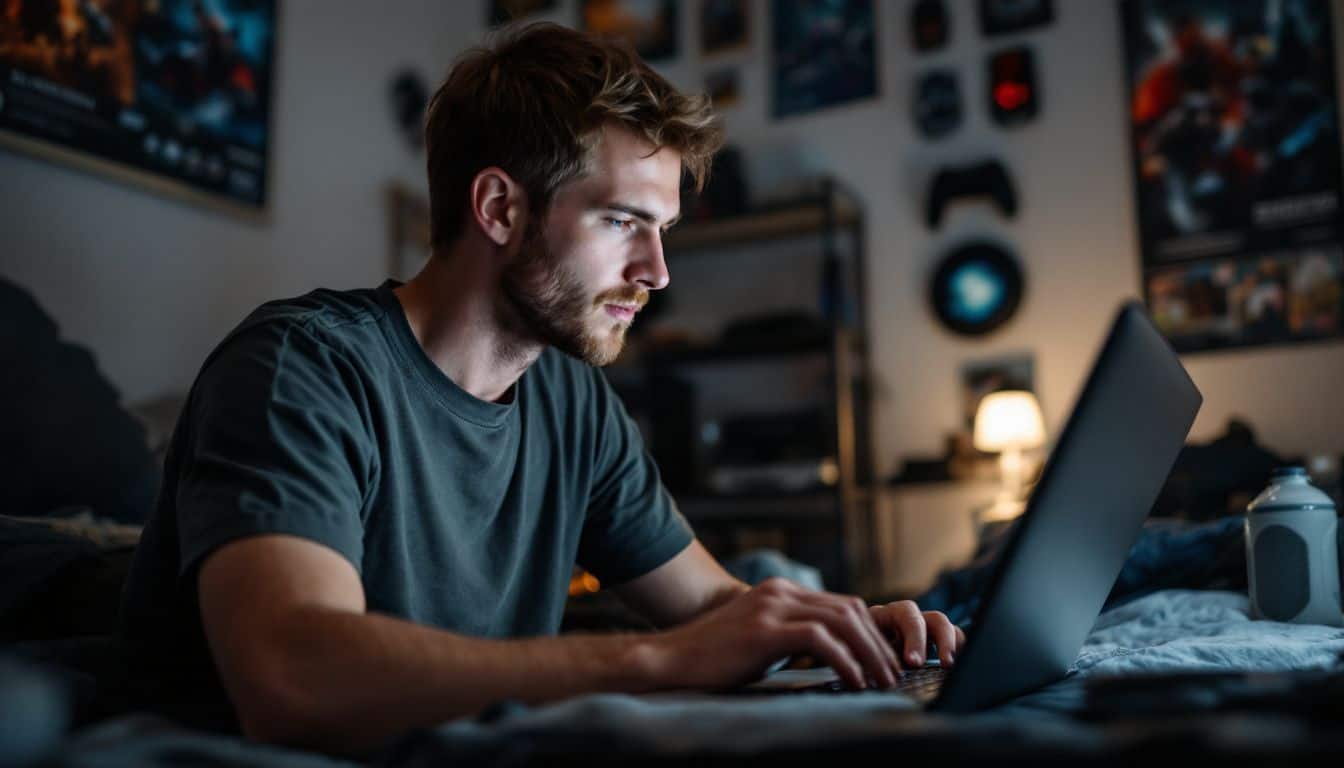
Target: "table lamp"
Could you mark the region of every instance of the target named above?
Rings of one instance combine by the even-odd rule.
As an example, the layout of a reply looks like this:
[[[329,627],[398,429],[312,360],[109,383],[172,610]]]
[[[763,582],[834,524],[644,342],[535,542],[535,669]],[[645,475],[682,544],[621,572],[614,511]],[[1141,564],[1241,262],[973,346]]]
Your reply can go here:
[[[1016,390],[1006,390],[989,394],[981,400],[975,417],[973,443],[976,449],[987,452],[998,452],[1002,485],[994,504],[985,512],[985,518],[994,520],[1011,519],[1023,511],[1024,470],[1023,451],[1041,446],[1046,441],[1042,415],[1036,399],[1031,392]]]

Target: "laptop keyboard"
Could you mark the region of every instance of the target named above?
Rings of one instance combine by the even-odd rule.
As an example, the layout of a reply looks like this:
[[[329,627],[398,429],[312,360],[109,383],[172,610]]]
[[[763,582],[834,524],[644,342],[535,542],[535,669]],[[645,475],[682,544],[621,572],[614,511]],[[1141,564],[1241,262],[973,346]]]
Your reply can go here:
[[[931,697],[939,691],[946,677],[946,669],[941,667],[923,667],[918,669],[902,672],[897,681],[896,690],[913,695],[918,698]]]
[[[936,666],[928,666],[901,672],[898,677],[896,686],[890,690],[898,691],[921,699],[933,697],[941,687],[946,675],[946,669]],[[852,691],[842,680],[837,679],[818,684],[791,689],[796,693],[823,693],[832,692],[839,693]]]

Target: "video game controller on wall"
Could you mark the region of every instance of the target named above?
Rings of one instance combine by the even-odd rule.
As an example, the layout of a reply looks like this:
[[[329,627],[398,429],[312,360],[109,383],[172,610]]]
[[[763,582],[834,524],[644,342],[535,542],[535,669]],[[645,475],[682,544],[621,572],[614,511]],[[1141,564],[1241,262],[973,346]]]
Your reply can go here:
[[[971,165],[943,168],[936,173],[931,184],[926,207],[926,225],[932,229],[940,225],[948,205],[963,198],[979,198],[986,197],[995,202],[1003,215],[1010,218],[1016,214],[1018,206],[1016,193],[1004,166],[998,160],[988,160]]]

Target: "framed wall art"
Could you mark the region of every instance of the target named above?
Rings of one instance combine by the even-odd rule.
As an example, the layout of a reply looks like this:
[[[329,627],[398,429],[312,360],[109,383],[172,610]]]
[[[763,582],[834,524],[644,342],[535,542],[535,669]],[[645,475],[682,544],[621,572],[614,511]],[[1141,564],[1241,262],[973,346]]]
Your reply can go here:
[[[701,0],[699,21],[701,50],[707,56],[748,47],[749,38],[751,4],[750,0]]]
[[[270,164],[273,57],[276,33],[275,0],[215,0],[209,3],[175,0],[148,3],[137,0],[107,0],[98,3],[8,2],[0,21],[0,145],[144,186],[153,190],[255,217],[265,214]]]
[[[673,58],[679,51],[679,1],[675,0],[581,0],[581,21],[584,29],[606,38],[623,40],[631,44],[643,59],[651,61]]]
[[[878,92],[874,8],[873,0],[838,0],[822,3],[799,0],[776,0],[772,3],[771,68],[773,114],[777,119],[876,96]]]
[[[1208,0],[1122,0],[1130,146],[1144,292],[1155,321],[1181,352],[1344,337],[1344,264],[1341,260],[1341,146],[1331,4],[1326,0],[1242,0],[1233,4]]]

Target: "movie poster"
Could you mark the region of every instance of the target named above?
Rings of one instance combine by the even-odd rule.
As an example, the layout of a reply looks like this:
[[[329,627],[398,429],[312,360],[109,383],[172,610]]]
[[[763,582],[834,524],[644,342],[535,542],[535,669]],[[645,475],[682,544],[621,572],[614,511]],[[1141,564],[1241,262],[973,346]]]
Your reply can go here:
[[[1180,352],[1308,340],[1344,336],[1344,271],[1341,267],[1341,145],[1330,0],[1122,0],[1130,133],[1145,296],[1156,321]]]
[[[258,210],[265,205],[271,70],[275,9],[273,0],[0,0],[0,138],[5,144],[68,160],[95,158],[114,168],[132,168],[156,186],[204,194]]]

